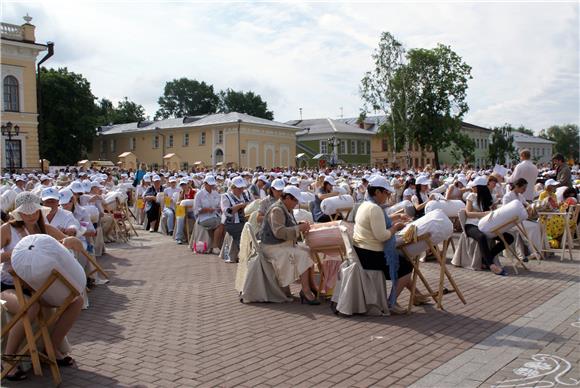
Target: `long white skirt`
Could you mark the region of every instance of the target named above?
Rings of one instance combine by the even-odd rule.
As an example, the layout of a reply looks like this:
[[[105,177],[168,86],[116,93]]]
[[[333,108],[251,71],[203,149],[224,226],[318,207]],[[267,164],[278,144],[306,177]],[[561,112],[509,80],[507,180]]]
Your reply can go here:
[[[301,245],[297,245],[292,241],[288,241],[280,244],[262,244],[262,252],[265,258],[273,265],[277,280],[281,287],[285,287],[289,285],[299,278],[302,273],[303,273],[314,264],[310,256],[309,248]]]

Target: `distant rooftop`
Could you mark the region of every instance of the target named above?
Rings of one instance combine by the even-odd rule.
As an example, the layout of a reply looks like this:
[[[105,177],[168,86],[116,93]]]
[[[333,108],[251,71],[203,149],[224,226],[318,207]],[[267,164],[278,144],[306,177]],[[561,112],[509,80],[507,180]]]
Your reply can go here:
[[[152,131],[157,128],[164,129],[195,127],[222,124],[231,124],[240,122],[271,127],[276,127],[297,131],[296,127],[270,120],[235,112],[229,113],[219,113],[195,116],[188,116],[180,118],[171,118],[154,121],[146,121],[104,126],[99,127],[99,134],[106,135],[146,131]]]
[[[309,134],[310,135],[334,133],[350,134],[373,135],[373,132],[360,128],[357,126],[348,124],[342,121],[328,118],[321,119],[292,120],[285,123],[302,129],[297,135],[297,136]]]

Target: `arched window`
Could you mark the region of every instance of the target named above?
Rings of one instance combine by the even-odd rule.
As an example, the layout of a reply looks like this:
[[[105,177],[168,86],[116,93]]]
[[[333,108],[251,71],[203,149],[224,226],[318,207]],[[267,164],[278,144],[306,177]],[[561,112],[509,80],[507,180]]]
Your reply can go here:
[[[6,76],[3,81],[4,95],[4,111],[8,111],[19,112],[19,89],[18,80],[13,76]]]

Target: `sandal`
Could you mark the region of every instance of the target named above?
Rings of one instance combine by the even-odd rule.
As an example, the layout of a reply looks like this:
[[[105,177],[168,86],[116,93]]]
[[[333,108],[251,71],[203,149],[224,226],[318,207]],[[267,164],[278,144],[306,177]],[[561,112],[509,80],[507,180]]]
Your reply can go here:
[[[74,365],[74,360],[72,357],[68,356],[67,356],[62,359],[56,359],[57,364],[62,367],[69,367]]]
[[[26,372],[22,371],[19,366],[16,368],[16,372],[11,375],[6,375],[5,378],[10,381],[21,381],[27,379],[28,376],[27,376]]]

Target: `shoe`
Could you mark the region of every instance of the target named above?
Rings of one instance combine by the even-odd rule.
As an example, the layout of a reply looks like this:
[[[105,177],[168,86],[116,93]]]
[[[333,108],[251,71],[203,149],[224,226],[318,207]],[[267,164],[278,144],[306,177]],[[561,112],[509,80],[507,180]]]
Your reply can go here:
[[[150,228],[149,231],[151,233],[155,232],[156,231],[152,228]]]
[[[57,364],[62,367],[69,367],[74,365],[74,359],[71,358],[73,357],[67,356],[62,359],[56,359]]]
[[[184,243],[184,241],[178,239],[177,242],[178,245],[183,245]]]
[[[22,381],[28,378],[26,373],[18,367],[17,368],[16,372],[11,375],[6,375],[5,378],[10,381]]]
[[[317,299],[310,300],[307,298],[306,297],[303,291],[301,289],[299,296],[300,294],[300,298],[301,304],[303,304],[305,303],[309,305],[320,305],[320,301]]]
[[[339,313],[339,311],[337,309],[337,303],[331,301],[330,304],[330,308],[332,312],[336,315],[340,314]]]
[[[407,310],[403,308],[397,303],[396,303],[388,308],[391,314],[396,315],[405,315],[407,314]]]
[[[495,273],[496,275],[501,276],[508,276],[508,274],[506,270],[505,269],[501,269],[503,270],[499,273]]]
[[[414,306],[427,305],[431,301],[431,297],[424,295],[417,295],[416,293],[413,304]]]
[[[221,253],[221,249],[219,248],[213,248],[211,252],[213,253],[211,254],[220,255]]]

